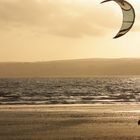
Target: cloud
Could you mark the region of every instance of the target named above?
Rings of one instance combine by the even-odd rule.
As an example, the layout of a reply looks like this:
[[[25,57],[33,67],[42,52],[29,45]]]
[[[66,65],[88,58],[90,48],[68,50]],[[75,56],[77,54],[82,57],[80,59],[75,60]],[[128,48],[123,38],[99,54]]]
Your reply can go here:
[[[71,37],[94,36],[99,36],[104,34],[106,29],[112,28],[116,28],[116,23],[119,23],[118,19],[118,15],[110,8],[109,9],[105,6],[103,10],[102,11],[103,6],[98,3],[100,2],[93,2],[89,0],[89,3],[83,3],[86,1],[78,0],[75,2],[72,0],[23,0],[0,0],[0,23],[1,29],[18,28],[23,27],[28,30],[33,29],[38,32],[42,31],[48,34],[56,35],[61,36]],[[112,19],[113,20],[108,20],[107,16],[108,17]]]

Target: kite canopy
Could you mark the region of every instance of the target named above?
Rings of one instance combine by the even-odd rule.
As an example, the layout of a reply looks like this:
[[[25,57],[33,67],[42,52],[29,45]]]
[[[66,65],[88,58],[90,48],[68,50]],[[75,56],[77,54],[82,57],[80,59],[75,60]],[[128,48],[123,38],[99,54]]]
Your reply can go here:
[[[113,0],[117,3],[118,3],[122,10],[123,16],[123,20],[121,28],[118,33],[114,38],[114,39],[122,36],[126,34],[132,27],[135,21],[135,11],[131,4],[126,1],[121,2],[120,0]],[[112,1],[110,0],[106,0],[101,3],[103,3],[108,1]]]
[[[132,27],[135,21],[135,13],[134,8],[130,5],[132,4],[127,3],[129,2],[124,1],[123,4],[119,2],[115,1],[116,2],[119,4],[122,10],[123,16],[123,20],[122,25],[120,30],[116,36],[113,38],[117,38],[122,36],[128,32]]]

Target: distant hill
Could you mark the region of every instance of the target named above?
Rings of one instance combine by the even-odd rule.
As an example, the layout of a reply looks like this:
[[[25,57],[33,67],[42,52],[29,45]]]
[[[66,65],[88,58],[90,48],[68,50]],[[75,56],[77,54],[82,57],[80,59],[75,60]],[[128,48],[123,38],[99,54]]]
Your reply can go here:
[[[10,62],[4,63],[0,63],[0,78],[11,77],[74,77],[102,75],[140,75],[140,59],[83,59],[79,60],[66,60],[58,61],[42,62],[24,63],[16,62],[14,63]]]

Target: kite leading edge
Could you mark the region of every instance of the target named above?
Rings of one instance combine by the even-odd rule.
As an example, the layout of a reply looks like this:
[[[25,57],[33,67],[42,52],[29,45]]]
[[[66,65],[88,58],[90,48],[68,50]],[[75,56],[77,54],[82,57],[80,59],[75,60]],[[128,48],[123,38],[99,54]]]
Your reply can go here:
[[[123,15],[123,20],[121,28],[117,34],[114,38],[114,39],[122,36],[126,34],[132,27],[135,21],[135,11],[131,4],[124,0],[106,0],[100,3],[104,3],[110,1],[115,1],[118,5],[119,3],[120,8],[121,7]]]

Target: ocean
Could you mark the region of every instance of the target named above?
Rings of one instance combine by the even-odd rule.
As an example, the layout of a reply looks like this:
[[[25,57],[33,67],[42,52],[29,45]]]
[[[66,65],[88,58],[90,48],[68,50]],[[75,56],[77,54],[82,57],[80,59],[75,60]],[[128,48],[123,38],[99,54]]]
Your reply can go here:
[[[22,78],[0,79],[0,104],[105,104],[130,103],[139,103],[140,101],[140,77],[138,76],[115,76],[109,77],[105,76],[103,77],[81,78],[34,78],[30,79],[26,78]]]

